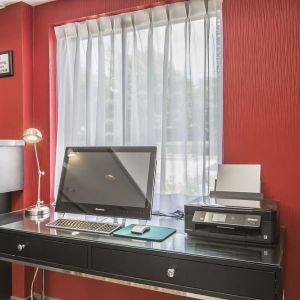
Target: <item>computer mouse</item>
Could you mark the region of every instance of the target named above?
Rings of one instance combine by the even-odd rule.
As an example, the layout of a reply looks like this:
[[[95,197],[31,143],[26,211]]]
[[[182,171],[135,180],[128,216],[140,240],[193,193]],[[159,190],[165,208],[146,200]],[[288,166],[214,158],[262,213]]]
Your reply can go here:
[[[132,227],[131,232],[132,233],[138,234],[142,234],[150,230],[151,227],[146,225],[134,225],[136,226]]]

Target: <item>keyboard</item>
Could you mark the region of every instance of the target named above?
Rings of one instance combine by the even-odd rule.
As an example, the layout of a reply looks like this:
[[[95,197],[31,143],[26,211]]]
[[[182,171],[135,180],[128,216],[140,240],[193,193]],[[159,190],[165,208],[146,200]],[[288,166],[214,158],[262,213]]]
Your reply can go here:
[[[114,223],[98,222],[87,221],[83,220],[69,219],[63,219],[61,218],[47,224],[46,225],[47,227],[59,229],[63,229],[75,231],[80,231],[92,233],[106,234],[108,235],[112,233],[121,227],[122,225]]]

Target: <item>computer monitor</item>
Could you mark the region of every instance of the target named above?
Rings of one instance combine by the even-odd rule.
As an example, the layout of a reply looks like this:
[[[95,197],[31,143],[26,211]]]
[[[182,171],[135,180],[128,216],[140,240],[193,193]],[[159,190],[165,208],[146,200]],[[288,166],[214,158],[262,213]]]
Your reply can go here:
[[[151,219],[153,193],[155,177],[156,155],[156,147],[148,146],[142,147],[67,147],[65,153],[55,211],[59,212],[87,214],[140,219]]]

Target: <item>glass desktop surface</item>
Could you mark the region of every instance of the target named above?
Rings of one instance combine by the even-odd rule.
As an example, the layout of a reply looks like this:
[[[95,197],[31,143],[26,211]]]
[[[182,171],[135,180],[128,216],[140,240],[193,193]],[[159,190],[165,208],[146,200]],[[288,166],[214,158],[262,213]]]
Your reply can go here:
[[[241,245],[230,242],[221,242],[205,240],[187,235],[184,231],[184,221],[169,217],[153,216],[151,221],[147,221],[148,225],[161,226],[175,228],[177,232],[162,242],[145,241],[126,238],[115,237],[111,235],[92,234],[81,232],[76,232],[69,230],[60,230],[46,227],[46,224],[64,215],[61,213],[56,213],[51,206],[49,216],[39,221],[27,217],[24,210],[4,214],[0,215],[0,229],[22,232],[32,233],[50,236],[54,236],[71,239],[76,239],[88,241],[95,243],[116,245],[130,247],[171,252],[189,255],[213,258],[234,261],[244,261],[250,263],[255,263],[271,265],[277,267],[282,264],[282,260],[284,231],[280,235],[280,242],[275,246],[253,246],[249,244],[245,244]],[[122,223],[122,219],[117,219],[101,217],[70,214],[65,214],[64,217],[75,218],[80,220],[101,221],[109,222],[110,220]],[[146,222],[139,220],[128,219],[123,221],[125,225],[134,224],[145,224]]]

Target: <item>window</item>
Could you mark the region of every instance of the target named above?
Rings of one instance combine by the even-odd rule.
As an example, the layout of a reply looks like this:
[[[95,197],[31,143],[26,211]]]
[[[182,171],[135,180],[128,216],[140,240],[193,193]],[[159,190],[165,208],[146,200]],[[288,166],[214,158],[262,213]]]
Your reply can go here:
[[[177,3],[140,11],[55,27],[57,42],[58,108],[57,156],[56,160],[56,190],[58,186],[65,146],[144,145],[157,145],[159,152],[157,168],[154,208],[164,211],[182,209],[185,201],[199,195],[207,194],[216,174],[217,164],[221,158],[222,90],[222,82],[221,78],[222,62],[221,11],[221,1],[209,0],[206,8],[205,1],[198,0]]]

